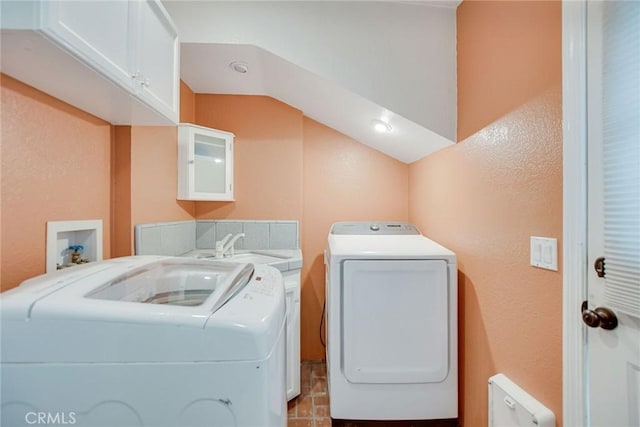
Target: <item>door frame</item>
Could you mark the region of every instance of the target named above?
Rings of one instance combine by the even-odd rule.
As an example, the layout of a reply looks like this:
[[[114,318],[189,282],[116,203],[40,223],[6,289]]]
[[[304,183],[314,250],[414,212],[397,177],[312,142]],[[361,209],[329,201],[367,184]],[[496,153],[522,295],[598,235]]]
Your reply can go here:
[[[588,426],[589,415],[586,403],[587,389],[587,375],[586,332],[581,320],[580,311],[581,302],[586,299],[587,289],[587,125],[586,32],[587,5],[585,1],[562,0],[562,40],[563,130],[563,305],[563,423],[568,426],[577,425]]]

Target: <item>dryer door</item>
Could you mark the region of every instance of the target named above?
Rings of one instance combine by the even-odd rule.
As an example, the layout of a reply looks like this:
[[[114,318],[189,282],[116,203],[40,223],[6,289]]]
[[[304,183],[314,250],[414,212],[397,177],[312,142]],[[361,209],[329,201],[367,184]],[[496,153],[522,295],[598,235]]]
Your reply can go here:
[[[348,260],[343,262],[342,315],[343,319],[342,344],[343,352],[341,356],[345,376],[351,383],[418,383],[441,382],[446,378],[448,371],[448,342],[449,338],[448,307],[447,265],[445,260]]]

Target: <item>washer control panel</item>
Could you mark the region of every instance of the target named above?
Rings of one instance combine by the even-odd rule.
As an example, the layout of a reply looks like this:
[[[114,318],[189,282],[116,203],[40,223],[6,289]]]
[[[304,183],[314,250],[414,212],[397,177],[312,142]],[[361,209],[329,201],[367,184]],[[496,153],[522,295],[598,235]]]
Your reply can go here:
[[[340,222],[333,224],[331,230],[331,234],[340,235],[419,235],[421,234],[415,225],[403,222]]]

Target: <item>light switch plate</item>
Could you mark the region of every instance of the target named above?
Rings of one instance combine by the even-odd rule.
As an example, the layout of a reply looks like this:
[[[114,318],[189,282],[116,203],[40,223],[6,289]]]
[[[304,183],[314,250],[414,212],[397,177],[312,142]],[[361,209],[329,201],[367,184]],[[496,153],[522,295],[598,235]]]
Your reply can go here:
[[[530,241],[530,264],[535,267],[546,269],[554,271],[558,271],[558,260],[557,239],[551,238],[531,236]]]

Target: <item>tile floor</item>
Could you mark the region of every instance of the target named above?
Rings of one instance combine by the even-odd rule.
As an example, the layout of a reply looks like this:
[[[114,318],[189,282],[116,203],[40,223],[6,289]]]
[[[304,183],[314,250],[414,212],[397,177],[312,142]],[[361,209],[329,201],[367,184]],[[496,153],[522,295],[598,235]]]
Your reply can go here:
[[[361,421],[331,420],[329,413],[329,399],[327,391],[326,366],[323,360],[303,361],[301,365],[301,394],[288,403],[288,427],[418,427],[458,427],[458,420],[434,420],[412,421]]]
[[[288,405],[288,427],[331,427],[331,420],[329,416],[329,404],[327,392],[326,371],[326,366],[324,361],[303,361],[301,365],[301,394],[296,398],[290,401]]]

